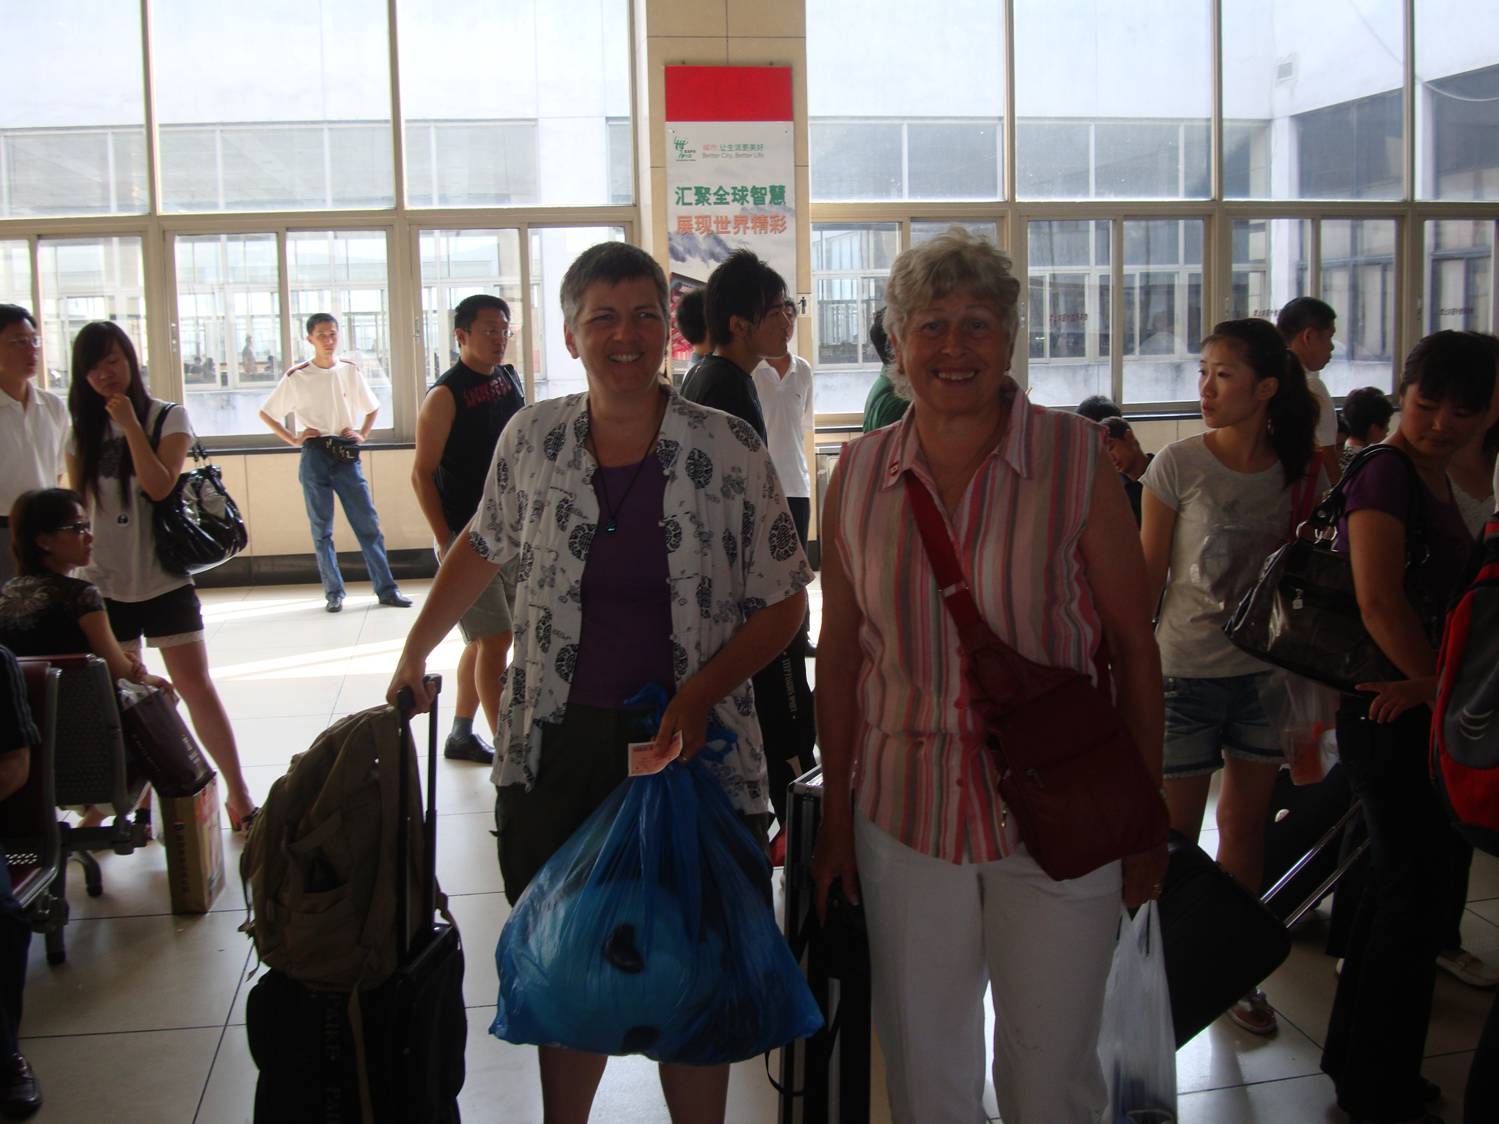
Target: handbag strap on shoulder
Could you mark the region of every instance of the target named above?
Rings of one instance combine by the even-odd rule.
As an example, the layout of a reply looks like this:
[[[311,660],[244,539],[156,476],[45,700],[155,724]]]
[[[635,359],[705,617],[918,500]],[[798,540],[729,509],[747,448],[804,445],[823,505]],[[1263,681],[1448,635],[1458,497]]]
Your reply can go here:
[[[151,443],[153,450],[159,447],[162,436],[165,421],[170,411],[177,408],[178,404],[173,402],[165,402],[158,414],[152,428]],[[193,440],[189,447],[188,451],[195,461],[202,461],[208,459],[206,450],[202,444],[201,439],[195,434],[191,434]]]
[[[943,519],[929,490],[913,473],[907,472],[905,479],[906,491],[914,512],[916,524],[938,583],[940,597],[958,629],[960,641],[971,658],[980,645],[1000,654],[1010,666],[1017,679],[1026,678],[1023,658],[996,636],[983,620],[973,599]]]
[[[1383,443],[1365,447],[1353,458],[1337,483],[1313,509],[1311,517],[1322,531],[1334,527],[1346,511],[1346,491],[1349,485],[1370,462],[1378,457],[1390,455],[1398,457],[1408,470],[1415,498],[1407,523],[1407,555],[1414,556],[1425,549],[1425,485],[1408,455],[1397,446]]]

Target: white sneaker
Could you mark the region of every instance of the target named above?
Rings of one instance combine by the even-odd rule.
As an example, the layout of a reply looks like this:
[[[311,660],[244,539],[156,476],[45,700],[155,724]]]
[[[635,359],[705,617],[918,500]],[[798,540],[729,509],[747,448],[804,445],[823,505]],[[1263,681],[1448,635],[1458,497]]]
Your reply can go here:
[[[1489,989],[1499,985],[1499,970],[1473,954],[1461,948],[1444,950],[1439,953],[1436,959],[1437,966],[1467,985],[1479,989]]]

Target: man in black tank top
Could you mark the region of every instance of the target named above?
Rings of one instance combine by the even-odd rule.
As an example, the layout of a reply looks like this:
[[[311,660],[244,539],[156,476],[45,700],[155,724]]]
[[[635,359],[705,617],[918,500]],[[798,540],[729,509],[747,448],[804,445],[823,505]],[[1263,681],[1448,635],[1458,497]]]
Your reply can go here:
[[[454,311],[454,327],[459,346],[459,359],[430,389],[419,413],[412,481],[419,505],[433,532],[439,560],[466,526],[477,509],[499,435],[511,418],[525,405],[523,388],[513,366],[502,363],[511,333],[509,307],[499,296],[479,294],[463,299]],[[515,571],[505,567],[458,623],[466,645],[459,663],[453,727],[445,746],[446,758],[493,763],[493,749],[473,730],[473,719],[481,704],[492,731],[497,721],[501,682],[512,638],[511,617],[515,593]]]

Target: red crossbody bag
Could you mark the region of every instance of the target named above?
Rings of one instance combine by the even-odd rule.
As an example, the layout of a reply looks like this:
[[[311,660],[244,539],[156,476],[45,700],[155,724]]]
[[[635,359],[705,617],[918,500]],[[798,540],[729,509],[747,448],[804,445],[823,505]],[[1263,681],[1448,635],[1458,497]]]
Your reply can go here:
[[[905,488],[944,603],[958,630],[976,705],[982,710],[1002,797],[1033,859],[1055,880],[1077,878],[1124,856],[1149,851],[1166,843],[1169,815],[1128,730],[1109,696],[1084,673],[1035,663],[1003,643],[982,620],[967,586],[942,517],[928,489],[910,473]]]

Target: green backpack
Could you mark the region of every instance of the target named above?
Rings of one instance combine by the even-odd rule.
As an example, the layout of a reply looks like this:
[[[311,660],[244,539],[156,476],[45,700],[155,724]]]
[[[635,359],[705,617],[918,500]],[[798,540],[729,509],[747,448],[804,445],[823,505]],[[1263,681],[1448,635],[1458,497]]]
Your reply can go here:
[[[274,782],[247,839],[239,865],[248,909],[254,911],[241,928],[252,936],[260,961],[310,988],[358,992],[381,984],[397,969],[396,871],[404,865],[411,902],[420,902],[425,843],[416,755],[405,750],[406,730],[394,707],[380,706],[345,717],[323,732],[306,752],[293,756],[288,772]],[[405,858],[397,855],[401,774],[406,768],[409,824]],[[415,939],[431,918],[416,918],[408,935]]]

